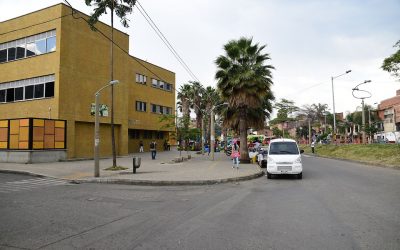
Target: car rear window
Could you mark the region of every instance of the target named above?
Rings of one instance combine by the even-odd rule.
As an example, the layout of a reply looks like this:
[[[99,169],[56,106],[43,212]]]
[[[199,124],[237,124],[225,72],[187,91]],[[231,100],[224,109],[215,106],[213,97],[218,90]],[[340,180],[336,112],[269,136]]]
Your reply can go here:
[[[299,151],[297,146],[295,142],[275,142],[270,144],[270,150],[269,154],[271,155],[286,154],[299,154]]]

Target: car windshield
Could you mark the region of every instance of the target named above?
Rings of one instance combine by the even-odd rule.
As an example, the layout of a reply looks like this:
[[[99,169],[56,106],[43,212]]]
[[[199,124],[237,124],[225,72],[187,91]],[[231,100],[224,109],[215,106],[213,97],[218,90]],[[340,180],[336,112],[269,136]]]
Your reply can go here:
[[[299,151],[297,146],[295,142],[275,142],[270,144],[270,150],[269,154],[271,155],[286,154],[299,154]]]

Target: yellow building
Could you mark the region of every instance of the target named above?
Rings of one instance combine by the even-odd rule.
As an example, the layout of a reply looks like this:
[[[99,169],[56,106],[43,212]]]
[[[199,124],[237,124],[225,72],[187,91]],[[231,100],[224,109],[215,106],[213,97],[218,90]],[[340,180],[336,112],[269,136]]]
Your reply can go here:
[[[64,150],[67,158],[93,158],[94,138],[94,93],[110,81],[110,42],[98,32],[91,30],[88,25],[81,17],[88,18],[85,14],[79,13],[72,14],[71,9],[62,3],[0,23],[0,151],[25,150],[28,144],[32,150],[57,149]],[[168,139],[169,131],[162,126],[159,121],[161,114],[172,114],[175,109],[175,73],[129,55],[129,35],[114,29],[114,78],[120,81],[114,88],[114,103],[116,146],[118,156],[139,151],[139,141],[143,141],[145,151],[148,150],[150,141],[154,139],[158,142],[158,148],[162,149],[163,142]],[[43,123],[54,119],[61,126],[62,121],[66,121],[65,138],[64,145],[55,143],[28,143],[17,143],[18,136],[9,133],[17,128],[10,127],[15,118],[33,118],[22,120],[21,124],[33,123],[35,118],[42,118]],[[111,102],[111,88],[106,88],[100,94],[100,156],[108,156],[112,155],[111,144],[110,114]],[[99,21],[95,27],[111,38],[111,27]],[[30,130],[26,128],[19,136]]]

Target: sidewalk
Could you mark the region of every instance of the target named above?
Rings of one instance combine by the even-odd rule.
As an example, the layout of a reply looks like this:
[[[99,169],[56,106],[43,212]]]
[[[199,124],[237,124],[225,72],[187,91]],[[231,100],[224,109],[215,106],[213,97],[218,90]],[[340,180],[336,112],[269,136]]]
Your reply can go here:
[[[231,159],[223,153],[215,153],[215,160],[211,161],[208,155],[195,154],[197,152],[189,152],[192,158],[190,160],[179,163],[175,163],[171,160],[179,156],[179,151],[174,150],[163,152],[157,152],[156,160],[151,160],[151,156],[149,152],[133,154],[125,157],[121,157],[117,158],[117,165],[127,167],[127,170],[119,171],[107,171],[103,169],[112,166],[112,159],[110,158],[100,160],[100,178],[94,178],[94,160],[86,160],[48,163],[32,164],[0,163],[0,172],[16,172],[34,175],[50,177],[78,182],[113,183],[137,185],[199,185],[241,181],[256,178],[263,175],[262,169],[256,164],[245,164],[239,165],[239,170],[233,169]],[[141,166],[137,170],[136,174],[133,174],[132,163],[132,158],[135,156],[141,157]],[[183,151],[181,156],[186,157],[187,153]]]

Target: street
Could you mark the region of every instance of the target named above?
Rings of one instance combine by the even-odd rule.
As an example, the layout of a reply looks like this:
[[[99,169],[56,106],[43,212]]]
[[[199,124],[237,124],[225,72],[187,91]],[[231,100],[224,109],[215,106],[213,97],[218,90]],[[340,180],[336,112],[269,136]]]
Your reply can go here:
[[[303,180],[287,177],[276,177],[271,180],[264,177],[249,181],[208,186],[188,186],[160,187],[96,184],[75,184],[14,174],[0,174],[0,249],[400,249],[400,170],[368,166],[342,161],[303,156]]]

